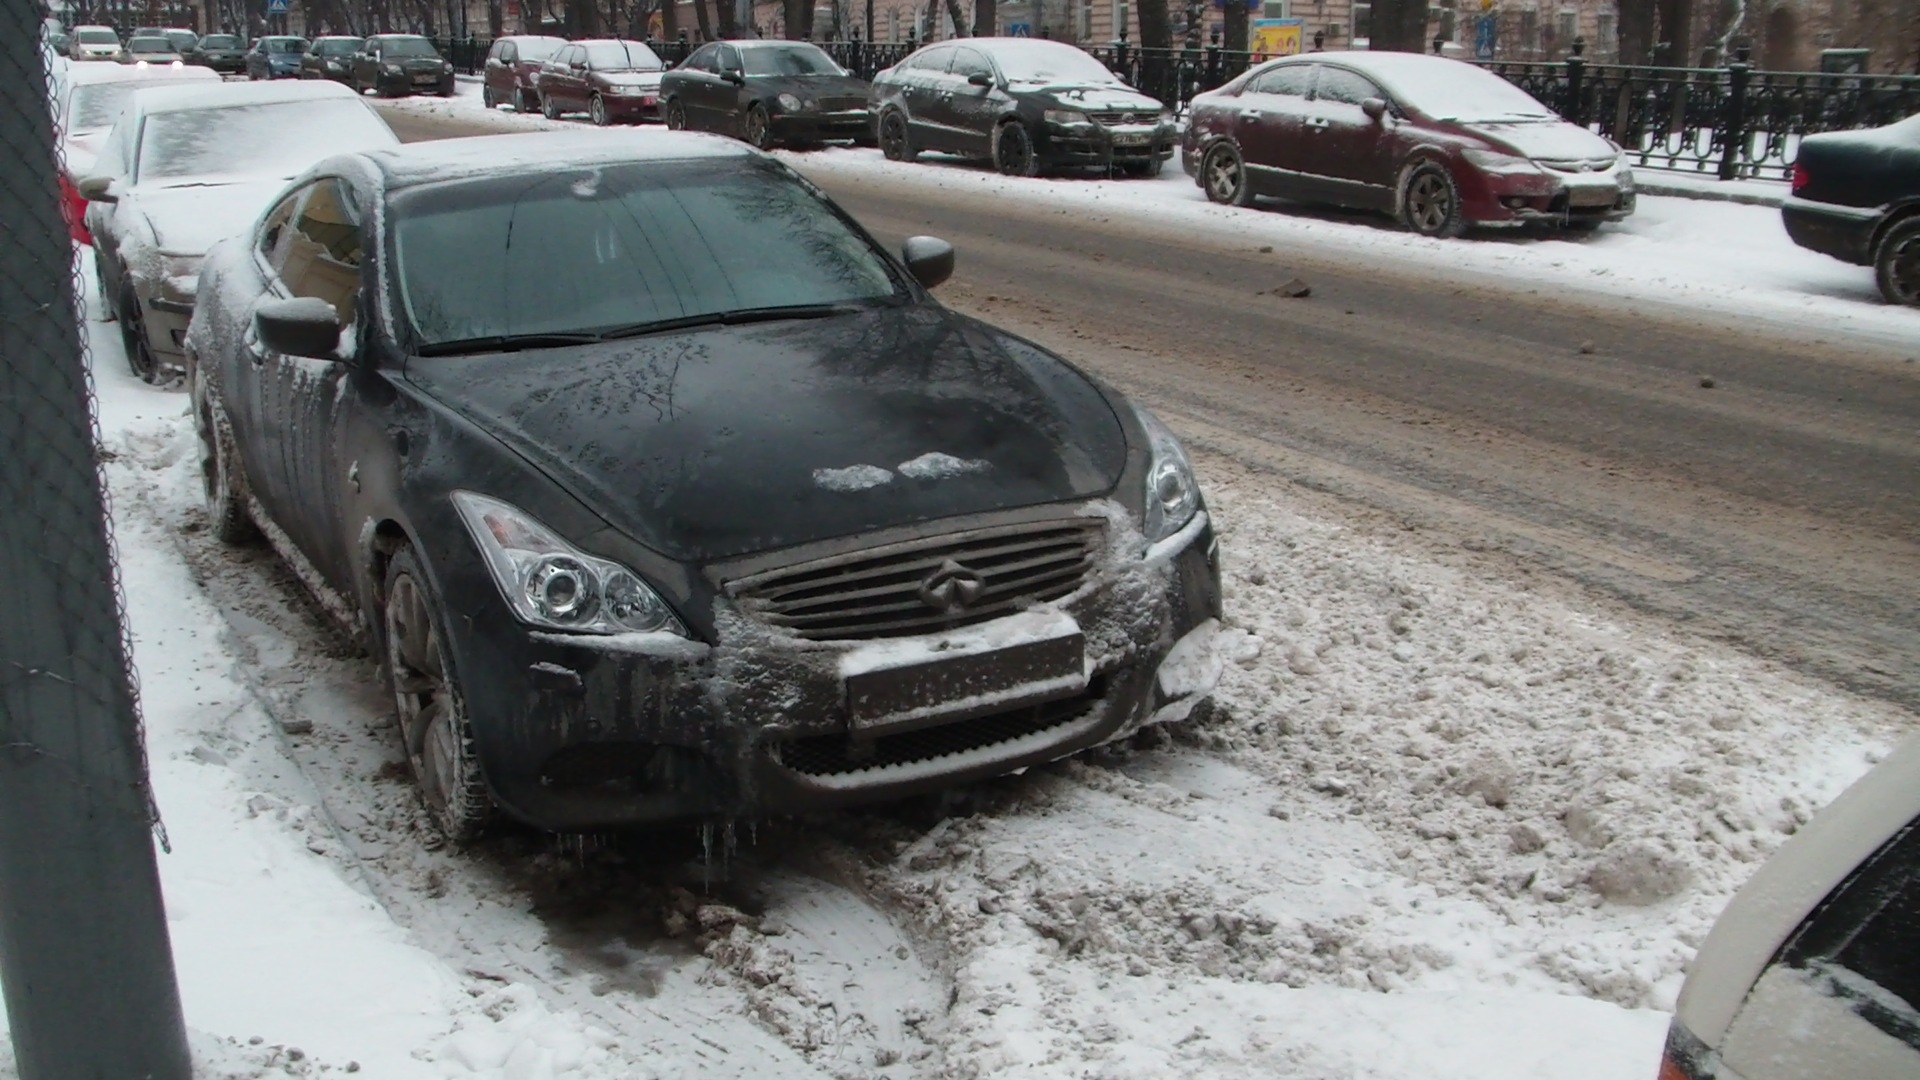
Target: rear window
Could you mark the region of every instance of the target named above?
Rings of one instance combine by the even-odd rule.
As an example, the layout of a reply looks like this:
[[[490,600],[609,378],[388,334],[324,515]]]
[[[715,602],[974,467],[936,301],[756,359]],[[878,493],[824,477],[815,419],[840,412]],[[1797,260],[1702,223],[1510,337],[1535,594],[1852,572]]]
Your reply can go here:
[[[70,134],[108,127],[113,124],[135,90],[155,86],[184,85],[178,78],[155,77],[135,80],[117,80],[112,82],[83,84],[73,89],[65,131]]]
[[[391,129],[361,101],[333,99],[181,110],[150,115],[142,128],[135,182],[204,176],[257,177],[290,176],[331,154],[393,145]]]
[[[392,205],[392,241],[401,305],[419,347],[503,336],[602,332],[663,321],[760,308],[878,301],[904,295],[883,257],[828,203],[772,163],[729,164],[694,162],[567,169],[438,184],[399,194]]]
[[[551,39],[529,39],[515,42],[519,60],[525,62],[543,62],[567,43],[562,39],[553,38]],[[656,67],[660,64],[656,57]]]

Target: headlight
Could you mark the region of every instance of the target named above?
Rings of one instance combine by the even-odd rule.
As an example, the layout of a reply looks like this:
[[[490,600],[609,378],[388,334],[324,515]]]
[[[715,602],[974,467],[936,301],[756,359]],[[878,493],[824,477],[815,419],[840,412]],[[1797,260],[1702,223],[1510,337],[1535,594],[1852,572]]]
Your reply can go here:
[[[781,93],[776,99],[779,105],[784,109],[791,111],[796,111],[802,109],[802,101],[796,96],[789,93]]]
[[[159,290],[170,298],[191,301],[196,297],[198,279],[198,270],[201,260],[199,256],[162,255],[160,261],[160,271]]]
[[[1176,436],[1147,409],[1136,404],[1134,409],[1148,437],[1150,454],[1145,486],[1143,531],[1149,544],[1165,539],[1187,524],[1199,507],[1200,491],[1189,460]]]
[[[656,592],[627,567],[580,552],[529,515],[501,501],[466,491],[455,491],[451,497],[487,563],[493,579],[518,618],[529,625],[590,634],[667,631],[685,638],[687,631]]]
[[[1635,180],[1632,170],[1622,165],[1615,174],[1621,191],[1635,191]]]
[[[388,74],[402,74],[402,69],[400,65],[392,63],[382,64],[382,71]]]
[[[1542,169],[1530,159],[1493,150],[1468,148],[1463,151],[1463,156],[1472,164],[1485,171],[1495,173],[1539,173]]]
[[[442,70],[442,74],[451,74],[454,70],[454,69],[450,62],[443,61]]]
[[[1088,122],[1088,117],[1086,113],[1076,110],[1061,110],[1049,109],[1043,111],[1043,119],[1048,122],[1066,125],[1071,124],[1083,124]]]

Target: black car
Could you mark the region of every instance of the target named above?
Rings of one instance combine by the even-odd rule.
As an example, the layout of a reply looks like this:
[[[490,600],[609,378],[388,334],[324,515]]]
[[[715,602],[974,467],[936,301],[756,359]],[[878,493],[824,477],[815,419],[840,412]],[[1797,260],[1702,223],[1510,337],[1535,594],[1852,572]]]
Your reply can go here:
[[[371,88],[383,97],[407,96],[417,92],[432,92],[444,97],[453,97],[455,84],[453,65],[440,56],[430,40],[422,35],[383,34],[364,38],[362,49],[351,59],[349,84],[362,93]]]
[[[263,532],[331,612],[368,640],[392,684],[405,750],[432,817],[453,837],[474,833],[495,810],[542,828],[565,831],[776,813],[901,797],[1020,769],[1186,716],[1219,676],[1217,543],[1181,445],[1152,415],[1040,347],[942,307],[926,291],[952,272],[952,247],[916,236],[896,259],[784,163],[746,147],[692,135],[590,132],[474,137],[336,157],[313,168],[246,234],[221,243],[205,260],[186,352],[212,529],[228,542]]]
[[[1170,112],[1158,100],[1134,91],[1086,51],[1061,42],[1024,38],[970,38],[927,46],[874,77],[870,98],[880,145],[891,160],[910,161],[923,149],[986,158],[1008,175],[1032,176],[1049,166],[1089,166],[1141,175],[1156,175],[1173,152],[1179,138]]]
[[[356,36],[329,35],[315,38],[302,56],[299,77],[303,79],[325,79],[351,85],[353,80],[352,67],[354,56],[364,48],[364,39]]]
[[[247,50],[244,41],[236,35],[215,34],[199,38],[194,47],[185,54],[188,63],[209,68],[224,74],[240,74],[246,71]]]
[[[720,41],[705,45],[660,78],[662,112],[669,129],[715,131],[737,136],[755,146],[846,140],[871,144],[872,128],[867,106],[868,84],[842,69],[822,48],[804,41]]]
[[[1847,262],[1874,267],[1880,291],[1889,303],[1920,307],[1920,115],[1877,129],[1816,134],[1801,140],[1792,174],[1792,194],[1781,208],[1786,231],[1797,244]]]

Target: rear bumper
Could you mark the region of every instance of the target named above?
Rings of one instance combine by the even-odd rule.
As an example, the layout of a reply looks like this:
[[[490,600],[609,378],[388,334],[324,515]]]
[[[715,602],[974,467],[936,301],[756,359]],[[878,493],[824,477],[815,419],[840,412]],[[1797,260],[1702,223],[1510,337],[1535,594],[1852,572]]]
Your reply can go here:
[[[1872,239],[1884,215],[1882,208],[1855,207],[1790,197],[1782,205],[1782,222],[1790,238],[1799,246],[1857,265],[1866,265],[1872,262]]]

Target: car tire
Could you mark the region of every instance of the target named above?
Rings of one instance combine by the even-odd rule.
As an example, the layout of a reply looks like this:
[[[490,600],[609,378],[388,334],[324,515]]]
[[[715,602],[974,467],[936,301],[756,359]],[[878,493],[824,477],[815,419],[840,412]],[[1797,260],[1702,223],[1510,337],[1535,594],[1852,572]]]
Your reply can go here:
[[[495,109],[497,105],[492,88],[489,86],[483,86],[483,107],[490,111]]]
[[[750,105],[742,120],[742,139],[757,149],[766,150],[770,148],[772,141],[770,118],[764,106],[756,102]]]
[[[1881,238],[1875,250],[1874,266],[1877,286],[1888,303],[1904,306],[1920,306],[1920,217],[1909,217],[1892,225]]]
[[[878,141],[886,159],[909,164],[917,159],[918,150],[912,145],[910,128],[905,115],[895,108],[883,113],[878,124]]]
[[[456,90],[457,84],[453,81],[447,81],[438,91],[438,96],[445,98],[451,98],[456,96]]]
[[[1411,163],[1403,169],[1398,187],[1400,218],[1409,230],[1424,236],[1453,239],[1463,234],[1467,225],[1457,185],[1448,169],[1435,161]]]
[[[1039,174],[1039,163],[1030,134],[1022,123],[1016,120],[1002,123],[996,127],[992,135],[990,152],[993,165],[1003,175],[1019,177],[1033,177]]]
[[[542,92],[540,96],[540,111],[547,120],[559,120],[562,114],[553,99]]]
[[[537,110],[530,104],[525,88],[515,87],[512,105],[517,113],[529,114]]]
[[[1243,159],[1235,146],[1227,142],[1220,142],[1211,147],[1203,157],[1200,170],[1203,188],[1209,200],[1218,204],[1245,207],[1252,205],[1253,199]]]
[[[664,123],[669,130],[680,131],[687,130],[687,120],[684,105],[677,98],[668,100],[664,112]]]
[[[134,287],[130,283],[123,285],[118,306],[119,322],[126,356],[132,373],[148,384],[156,384],[160,381],[159,366],[148,341],[141,305]]]
[[[610,122],[603,96],[596,92],[591,98],[589,104],[589,118],[594,125],[600,127],[608,126]]]
[[[424,808],[444,839],[459,845],[481,834],[495,814],[476,751],[458,678],[441,644],[446,638],[439,602],[412,547],[402,547],[390,560],[385,574],[380,617],[383,668],[395,697],[397,729]]]
[[[189,393],[199,445],[205,504],[213,536],[222,543],[237,546],[256,541],[261,533],[247,510],[246,483],[238,461],[234,436],[222,403],[206,383],[197,360],[189,357]]]

